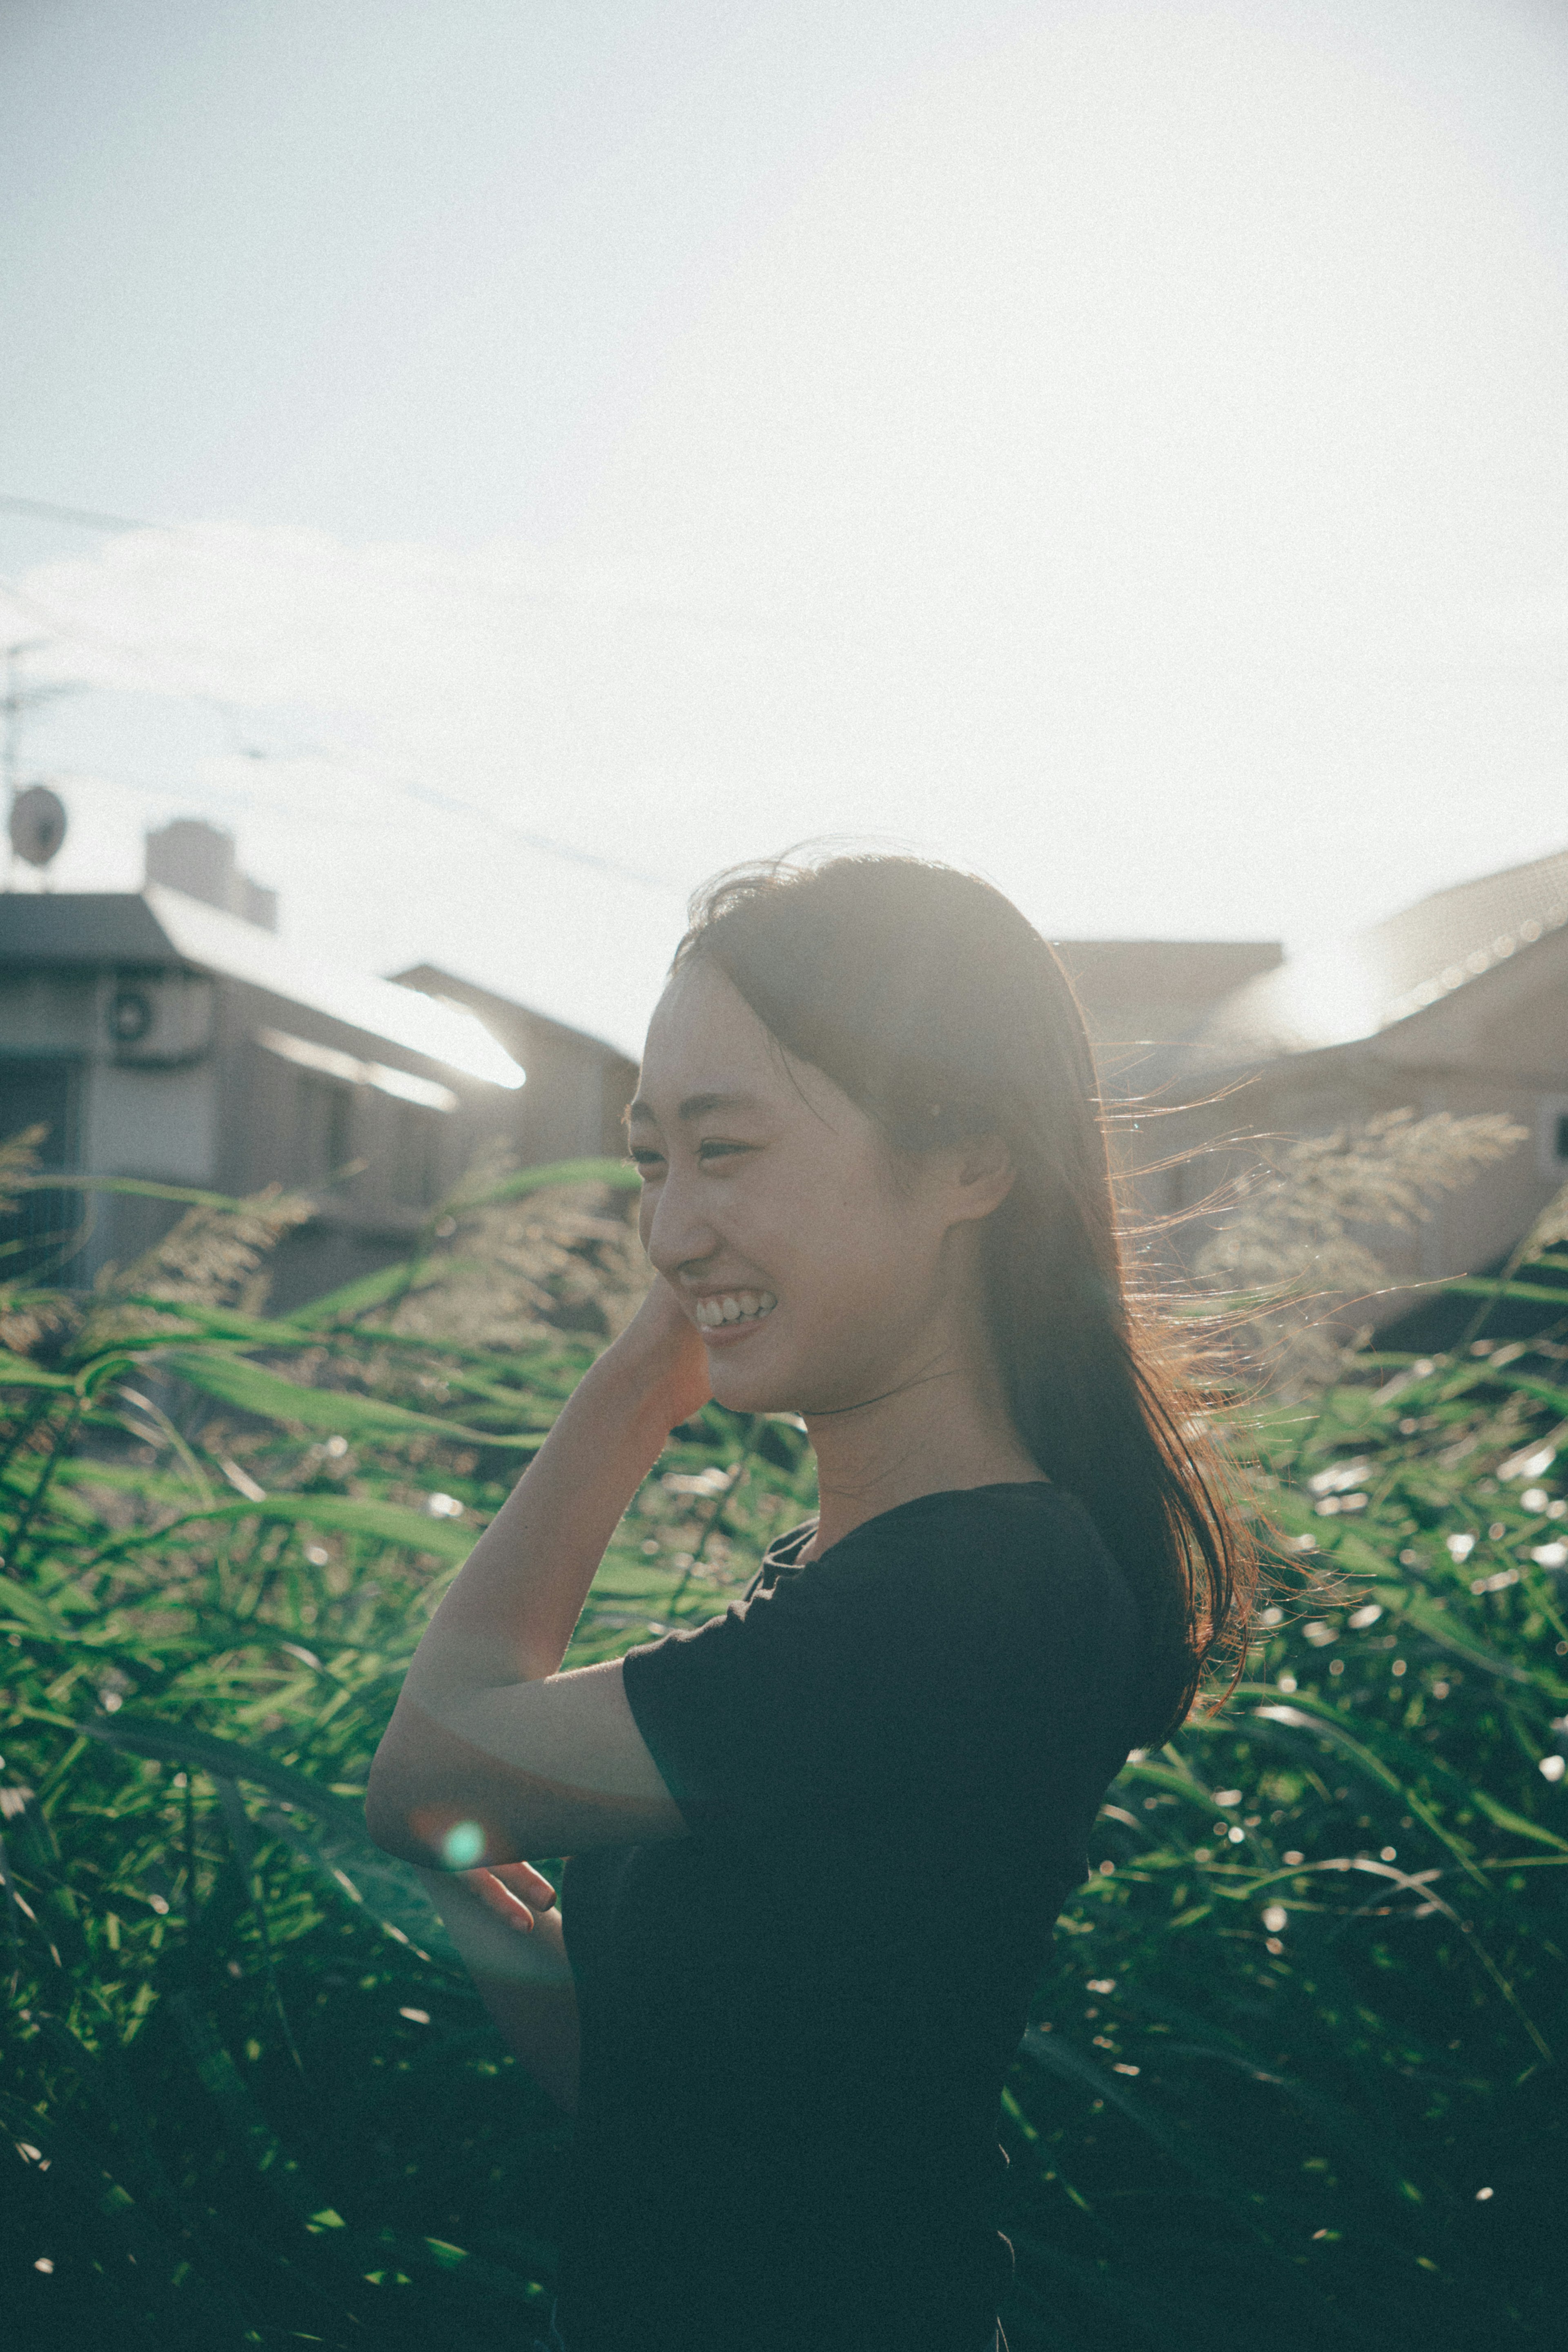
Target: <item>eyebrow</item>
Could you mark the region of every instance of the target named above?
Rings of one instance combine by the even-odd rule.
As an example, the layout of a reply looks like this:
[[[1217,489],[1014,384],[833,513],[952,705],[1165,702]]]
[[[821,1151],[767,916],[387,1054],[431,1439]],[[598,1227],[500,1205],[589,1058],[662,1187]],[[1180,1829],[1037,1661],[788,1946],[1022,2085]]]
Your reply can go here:
[[[677,1119],[685,1122],[723,1111],[753,1109],[758,1107],[758,1098],[747,1092],[715,1092],[695,1093],[684,1098],[678,1107]],[[628,1123],[657,1124],[652,1106],[643,1098],[638,1097],[630,1104],[624,1117]]]

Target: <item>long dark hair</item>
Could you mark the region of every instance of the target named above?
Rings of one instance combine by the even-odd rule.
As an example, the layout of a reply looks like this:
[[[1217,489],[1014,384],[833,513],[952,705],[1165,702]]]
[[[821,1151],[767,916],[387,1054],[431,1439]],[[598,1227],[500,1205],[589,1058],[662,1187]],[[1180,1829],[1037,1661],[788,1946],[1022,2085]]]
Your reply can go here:
[[[1139,1598],[1148,1667],[1135,1738],[1146,1747],[1166,1739],[1189,1711],[1207,1665],[1240,1656],[1257,1574],[1255,1545],[1230,1501],[1227,1462],[1207,1428],[1180,1328],[1126,1286],[1104,1119],[1084,1024],[1066,974],[1048,943],[999,890],[957,869],[902,856],[848,855],[812,863],[771,860],[722,874],[697,893],[672,971],[702,957],[722,971],[782,1047],[824,1072],[876,1120],[896,1153],[918,1153],[981,1132],[1003,1137],[1018,1170],[1010,1194],[986,1222],[984,1253],[989,1327],[1014,1424],[1040,1470],[1082,1502]]]

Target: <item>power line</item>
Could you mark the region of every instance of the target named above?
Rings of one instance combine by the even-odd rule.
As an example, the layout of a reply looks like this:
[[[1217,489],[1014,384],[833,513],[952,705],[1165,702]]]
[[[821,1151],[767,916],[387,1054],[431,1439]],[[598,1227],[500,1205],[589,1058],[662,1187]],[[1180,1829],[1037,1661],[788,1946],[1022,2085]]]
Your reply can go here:
[[[491,807],[428,783],[404,771],[400,776],[389,762],[375,762],[368,776],[378,787],[435,808],[491,832],[506,835],[538,853],[625,880],[666,897],[685,898],[685,887],[672,878],[560,840],[520,824]],[[16,672],[16,658],[42,646],[47,640],[37,639],[0,650],[0,658],[9,658],[6,692],[0,698],[0,719],[5,722],[5,772],[14,790],[17,722],[23,711],[34,703],[81,689],[70,684],[20,688]],[[152,658],[145,648],[64,619],[32,599],[15,583],[0,578],[0,588],[25,610],[37,614],[59,634],[145,663]],[[214,696],[195,693],[172,698],[223,712],[228,708]],[[315,754],[362,775],[368,772],[360,763],[327,752]],[[166,785],[161,789],[171,797],[180,797]],[[155,789],[132,782],[131,789]],[[251,752],[264,761],[273,755]]]
[[[115,530],[163,530],[171,527],[133,519],[0,493],[0,511],[29,519],[63,521],[92,529]]]
[[[486,587],[427,572],[422,577],[445,593],[492,605],[506,603],[560,607],[575,605],[620,612],[632,618],[727,628],[779,639],[825,642],[842,634],[784,622],[777,614],[724,604],[709,606],[656,595],[615,594],[601,588],[574,588],[553,583],[521,583],[508,588]],[[199,536],[201,525],[160,522],[0,493],[0,512],[28,519],[56,520],[109,532],[137,530]]]
[[[685,897],[684,887],[671,878],[566,842],[518,824],[496,811],[404,773],[401,777],[379,762],[380,773],[372,772],[372,780],[395,793],[507,835],[543,855],[624,879],[664,896]],[[148,647],[69,619],[28,594],[19,583],[0,577],[0,588],[15,604],[67,639],[95,646],[151,667],[157,656]],[[173,698],[225,712],[228,707],[217,697],[198,692]],[[32,688],[29,693],[37,699],[74,689],[70,686]],[[41,505],[0,494],[0,509]],[[13,678],[11,693],[0,706],[12,723],[16,691]],[[53,508],[48,511],[87,520],[86,511]],[[162,526],[132,524],[121,517],[119,527],[156,529]],[[18,651],[31,650],[45,641],[36,639]],[[97,523],[109,528],[110,518],[98,517]]]
[[[47,638],[32,638],[0,646],[0,658],[5,664],[5,692],[0,697],[0,721],[3,725],[3,746],[0,750],[0,771],[10,803],[15,803],[19,788],[20,729],[26,714],[39,705],[80,689],[69,683],[24,684],[21,666],[26,656],[47,646]]]
[[[406,778],[399,780],[383,772],[382,781],[405,796],[507,835],[540,853],[625,879],[664,894],[682,895],[681,887],[667,877],[653,874],[621,860],[566,844],[455,795]],[[0,492],[0,511],[29,519],[56,520],[102,530],[168,530],[178,527]],[[16,583],[0,580],[0,585],[21,607],[47,618],[63,635],[104,646],[121,656],[149,660],[148,651],[50,614]],[[561,591],[546,588],[522,592],[527,601],[561,601]],[[13,725],[20,704],[14,684],[2,708]],[[68,688],[33,688],[32,698],[72,689]],[[198,695],[191,698],[219,708],[216,698]]]
[[[685,896],[684,889],[670,877],[649,872],[615,858],[580,848],[521,825],[505,815],[433,787],[387,774],[383,769],[381,780],[405,796],[466,820],[490,831],[498,831],[543,854],[630,881],[664,895]]]

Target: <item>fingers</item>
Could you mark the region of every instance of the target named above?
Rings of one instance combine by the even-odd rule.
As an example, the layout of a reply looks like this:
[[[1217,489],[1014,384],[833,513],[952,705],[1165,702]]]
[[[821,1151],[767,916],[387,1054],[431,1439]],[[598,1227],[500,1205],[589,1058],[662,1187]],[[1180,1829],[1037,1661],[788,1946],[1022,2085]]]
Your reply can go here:
[[[489,1871],[479,1870],[461,1874],[463,1882],[486,1906],[509,1927],[519,1932],[531,1932],[535,1923],[533,1912]]]
[[[551,1908],[556,1899],[556,1891],[550,1881],[526,1861],[489,1865],[490,1872],[520,1900],[525,1902],[537,1911]]]
[[[524,1862],[460,1874],[464,1884],[498,1917],[517,1932],[532,1932],[536,1912],[547,1909],[554,1903],[555,1892],[548,1880]]]

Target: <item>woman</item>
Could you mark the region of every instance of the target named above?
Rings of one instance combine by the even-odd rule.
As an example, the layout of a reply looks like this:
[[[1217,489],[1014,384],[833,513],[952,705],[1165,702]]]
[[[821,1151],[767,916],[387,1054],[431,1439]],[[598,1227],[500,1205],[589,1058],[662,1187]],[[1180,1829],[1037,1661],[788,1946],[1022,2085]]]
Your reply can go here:
[[[551,2344],[595,2352],[991,2352],[1012,2250],[997,2230],[998,2096],[1103,1790],[1134,1745],[1158,1743],[1184,1718],[1207,1658],[1237,1639],[1251,1576],[1246,1543],[1193,1436],[1192,1408],[1124,1296],[1092,1061],[1071,992],[1049,947],[999,892],[956,871],[901,857],[851,857],[726,876],[701,896],[651,1025],[629,1128],[653,1286],[629,1328],[601,1356],[451,1588],[420,1644],[371,1775],[367,1816],[381,1843],[419,1864],[511,2046],[576,2120]],[[710,1396],[737,1412],[799,1412],[818,1459],[820,1516],[773,1544],[743,1598],[716,1618],[584,1670],[559,1671],[602,1549],[668,1435]],[[570,1854],[559,1902],[523,1857]]]

